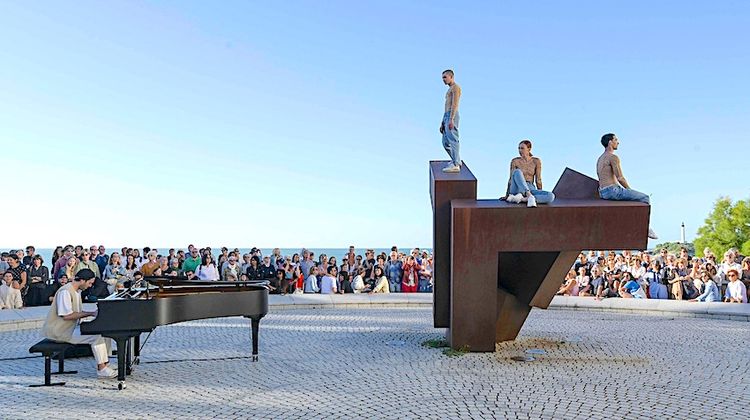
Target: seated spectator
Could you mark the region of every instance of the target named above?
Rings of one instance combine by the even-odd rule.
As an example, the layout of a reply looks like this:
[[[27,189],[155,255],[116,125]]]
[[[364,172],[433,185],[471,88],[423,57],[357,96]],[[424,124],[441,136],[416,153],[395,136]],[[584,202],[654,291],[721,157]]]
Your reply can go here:
[[[719,292],[718,287],[715,282],[711,275],[707,272],[703,271],[701,274],[701,278],[704,283],[703,293],[694,299],[690,299],[690,301],[695,302],[717,302],[721,301]]]
[[[666,284],[665,284],[663,272],[661,264],[658,259],[653,261],[653,266],[648,268],[642,278],[648,282],[648,296],[652,299],[668,299],[668,292]]]
[[[320,291],[318,285],[318,281],[317,277],[318,271],[317,267],[313,266],[310,269],[308,277],[305,279],[304,288],[304,293],[319,293]]]
[[[576,277],[576,281],[578,285],[578,296],[591,296],[594,294],[591,292],[590,277],[586,273],[586,267],[580,267],[578,276]]]
[[[43,259],[39,254],[32,256],[31,265],[28,270],[29,286],[25,300],[26,306],[38,306],[50,304],[46,299],[46,289],[48,285],[50,277],[48,268],[43,265]]]
[[[729,269],[725,274],[727,279],[729,280],[726,291],[724,301],[732,303],[748,303],[747,292],[747,288],[739,279],[739,271],[735,269]]]
[[[348,270],[340,270],[338,277],[338,289],[340,294],[349,293],[353,292],[352,288]]]
[[[594,265],[591,269],[591,275],[589,283],[590,287],[590,296],[596,296],[598,292],[600,287],[602,286],[604,281],[604,277],[601,269],[599,265]]]
[[[109,293],[113,293],[117,290],[123,287],[123,284],[127,279],[125,267],[121,265],[120,253],[114,252],[111,256],[107,265],[104,271],[104,280],[107,284]]]
[[[6,271],[3,276],[2,282],[0,284],[0,307],[7,309],[19,309],[23,308],[23,303],[21,291],[13,286],[14,278],[13,274],[9,271]]]
[[[295,283],[294,288],[294,293],[304,293],[304,287],[305,277],[302,272],[301,268],[299,264],[294,265],[292,273],[292,279]]]
[[[157,260],[157,252],[154,250],[152,250],[147,253],[147,261],[141,265],[140,270],[145,276],[153,276],[158,268],[160,263]]]
[[[66,261],[65,265],[60,268],[60,272],[56,275],[59,277],[64,274],[70,279],[74,278],[76,271],[77,273],[78,259],[74,256],[70,256]]]
[[[617,274],[618,278],[611,272],[605,272],[603,276],[603,280],[596,292],[596,299],[601,300],[605,298],[618,297],[619,285],[620,283],[619,278],[620,274]]]
[[[567,275],[564,283],[560,288],[556,294],[557,295],[574,296],[578,296],[578,283],[576,279],[576,274],[575,270],[570,270]]]
[[[742,260],[741,267],[742,271],[741,278],[740,280],[745,284],[747,288],[750,288],[750,257],[746,257]]]
[[[686,267],[686,261],[681,259],[677,261],[676,266],[673,270],[670,270],[672,274],[668,280],[668,282],[671,286],[671,296],[676,300],[683,300],[683,296],[684,290],[683,286],[685,281],[689,281],[689,279]]]
[[[63,286],[68,283],[68,279],[67,275],[63,274],[59,278],[46,288],[45,293],[45,301],[47,301],[46,306],[52,303],[55,293]]]
[[[631,273],[625,272],[622,277],[621,286],[619,290],[619,295],[623,298],[629,298],[646,299],[646,295],[640,284],[633,278]]]
[[[365,274],[365,268],[359,267],[356,275],[351,282],[351,285],[353,293],[363,293],[369,291],[366,287],[366,285],[363,278]]]
[[[375,281],[375,287],[369,292],[370,294],[379,293],[390,293],[389,284],[388,278],[383,274],[383,270],[380,266],[376,265],[373,269],[373,274]]]
[[[321,278],[320,294],[334,294],[338,292],[337,285],[337,267],[334,265],[329,265],[327,268],[327,273]]]

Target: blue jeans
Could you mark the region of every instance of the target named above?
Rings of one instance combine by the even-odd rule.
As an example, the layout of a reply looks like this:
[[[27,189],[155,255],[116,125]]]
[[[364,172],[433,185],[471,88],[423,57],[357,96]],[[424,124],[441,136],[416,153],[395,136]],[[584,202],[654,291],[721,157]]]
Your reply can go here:
[[[443,119],[443,131],[442,142],[444,148],[449,155],[453,164],[459,167],[461,160],[459,154],[459,131],[458,133],[459,116],[458,112],[456,112],[453,123],[454,123],[454,129],[449,131],[448,127],[450,120],[450,112],[445,112]]]
[[[522,194],[528,191],[534,196],[538,204],[546,204],[554,201],[555,197],[554,193],[536,189],[533,183],[525,181],[522,171],[519,169],[515,169],[512,174],[510,184],[509,194],[513,195],[516,194]]]
[[[641,192],[631,189],[624,188],[618,185],[611,185],[607,187],[599,189],[599,194],[602,199],[617,201],[637,201],[648,204],[650,203],[649,196]]]

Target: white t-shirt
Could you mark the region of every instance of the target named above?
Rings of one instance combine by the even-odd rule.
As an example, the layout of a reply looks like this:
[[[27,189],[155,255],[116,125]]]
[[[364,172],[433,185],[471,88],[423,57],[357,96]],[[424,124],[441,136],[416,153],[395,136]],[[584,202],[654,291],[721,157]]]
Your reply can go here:
[[[320,294],[331,294],[335,292],[336,286],[336,280],[334,277],[326,275],[321,279]]]
[[[57,312],[58,316],[65,316],[69,315],[73,313],[72,301],[72,297],[67,289],[61,290],[57,293],[56,301],[57,307]]]

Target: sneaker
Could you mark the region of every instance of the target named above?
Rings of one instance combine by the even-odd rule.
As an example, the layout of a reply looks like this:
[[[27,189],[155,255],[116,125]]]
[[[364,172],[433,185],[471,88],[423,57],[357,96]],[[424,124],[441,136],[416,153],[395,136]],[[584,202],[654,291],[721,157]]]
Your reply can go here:
[[[513,199],[512,202],[517,204],[523,202],[521,201],[525,198],[524,197],[521,193],[513,195]]]
[[[530,194],[528,197],[527,202],[527,207],[531,208],[532,207],[537,207],[537,205],[536,200],[534,196]]]
[[[512,194],[509,194],[506,198],[506,200],[505,201],[509,203],[518,203],[516,200],[516,195]]]
[[[117,371],[112,369],[108,366],[102,369],[97,371],[97,377],[100,379],[111,379],[117,377],[118,373]]]
[[[451,164],[451,165],[447,167],[442,170],[445,173],[457,173],[461,170],[459,166]]]
[[[650,228],[649,227],[648,234],[648,238],[656,240],[657,238],[658,240],[658,235]]]

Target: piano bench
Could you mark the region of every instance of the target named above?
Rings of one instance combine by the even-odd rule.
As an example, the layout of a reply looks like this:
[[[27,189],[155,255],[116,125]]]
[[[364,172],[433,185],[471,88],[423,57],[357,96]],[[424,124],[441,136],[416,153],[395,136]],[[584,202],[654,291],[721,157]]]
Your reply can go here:
[[[64,364],[66,354],[75,356],[84,355],[87,350],[90,355],[90,346],[87,344],[74,344],[54,341],[49,339],[44,339],[34,345],[29,349],[29,353],[40,353],[44,356],[45,362],[45,375],[44,384],[35,384],[29,385],[30,387],[53,386],[60,386],[65,385],[65,382],[51,382],[51,376],[59,374],[76,374],[78,371],[65,371]],[[51,370],[51,362],[53,358],[58,360],[58,371],[53,373]]]

